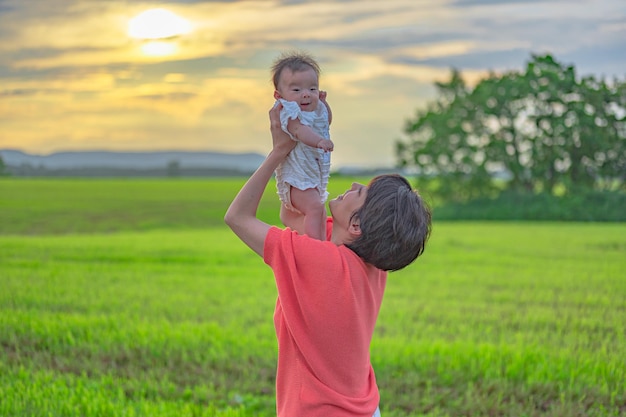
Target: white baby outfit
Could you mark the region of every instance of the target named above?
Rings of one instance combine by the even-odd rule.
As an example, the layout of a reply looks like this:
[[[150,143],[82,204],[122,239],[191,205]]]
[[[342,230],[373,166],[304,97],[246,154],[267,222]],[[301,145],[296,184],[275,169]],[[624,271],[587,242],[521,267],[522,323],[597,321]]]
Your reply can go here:
[[[329,128],[329,117],[326,105],[320,101],[316,110],[312,112],[302,111],[297,103],[279,99],[283,107],[280,113],[281,128],[298,142],[286,158],[276,169],[276,181],[279,197],[286,207],[293,210],[290,198],[290,186],[303,190],[311,188],[315,188],[319,191],[321,203],[325,203],[328,196],[327,188],[330,170],[330,153],[321,149],[309,146],[297,140],[287,129],[289,119],[299,119],[302,124],[309,126],[318,134],[325,139],[330,139]]]

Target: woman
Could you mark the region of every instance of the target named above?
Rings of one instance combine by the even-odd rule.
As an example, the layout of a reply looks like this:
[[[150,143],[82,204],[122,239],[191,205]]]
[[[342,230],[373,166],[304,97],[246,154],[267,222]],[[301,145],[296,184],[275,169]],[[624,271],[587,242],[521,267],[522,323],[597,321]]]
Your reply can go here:
[[[225,221],[235,234],[264,260],[273,269],[278,293],[274,321],[279,347],[276,387],[277,417],[311,417],[358,416],[369,417],[379,415],[379,393],[369,355],[369,348],[385,288],[387,272],[404,268],[422,254],[431,229],[431,212],[403,176],[385,175],[374,178],[368,185],[354,183],[349,190],[328,203],[331,216],[327,219],[327,241],[319,241],[291,230],[270,226],[257,218],[256,213],[261,197],[274,171],[294,146],[294,142],[281,130],[279,117],[280,105],[270,110],[270,116],[273,147],[265,160],[237,194],[225,216]]]

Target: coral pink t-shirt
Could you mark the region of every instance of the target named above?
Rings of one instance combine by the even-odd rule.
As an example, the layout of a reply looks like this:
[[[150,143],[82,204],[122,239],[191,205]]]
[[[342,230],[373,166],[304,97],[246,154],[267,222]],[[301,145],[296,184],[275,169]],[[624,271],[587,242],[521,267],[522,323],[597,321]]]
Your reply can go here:
[[[264,260],[274,271],[278,293],[274,319],[279,348],[276,387],[277,417],[325,417],[356,416],[371,417],[379,404],[379,393],[370,359],[369,348],[384,292],[387,273],[365,262],[347,247],[313,239],[290,230],[271,227],[267,235],[264,246]],[[327,220],[327,234],[332,228],[332,219]]]

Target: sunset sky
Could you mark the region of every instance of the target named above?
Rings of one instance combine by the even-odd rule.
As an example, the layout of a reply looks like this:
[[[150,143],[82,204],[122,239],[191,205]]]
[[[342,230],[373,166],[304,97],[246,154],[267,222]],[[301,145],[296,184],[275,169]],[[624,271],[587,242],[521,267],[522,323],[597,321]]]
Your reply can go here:
[[[402,136],[404,122],[434,97],[433,81],[447,79],[451,66],[460,69],[470,83],[491,70],[521,69],[532,54],[550,52],[562,63],[575,65],[580,75],[592,74],[609,79],[626,76],[626,1],[618,0],[543,1],[539,0],[500,1],[492,0],[330,0],[326,1],[272,0],[230,1],[0,0],[0,149],[16,149],[38,154],[67,150],[189,150],[268,153],[270,146],[268,111],[274,100],[269,68],[280,52],[299,48],[316,56],[323,70],[320,88],[326,90],[334,114],[330,134],[335,144],[333,166],[391,166],[394,162],[394,142]],[[159,11],[139,16],[152,8]]]

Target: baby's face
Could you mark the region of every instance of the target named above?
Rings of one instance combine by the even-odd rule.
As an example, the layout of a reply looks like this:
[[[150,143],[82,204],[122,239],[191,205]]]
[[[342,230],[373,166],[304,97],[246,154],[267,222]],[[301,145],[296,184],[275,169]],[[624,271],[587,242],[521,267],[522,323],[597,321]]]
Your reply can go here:
[[[319,101],[319,85],[318,76],[312,68],[302,71],[293,72],[286,67],[281,73],[277,89],[274,95],[276,99],[280,98],[298,103],[302,111],[313,111],[317,108]]]

